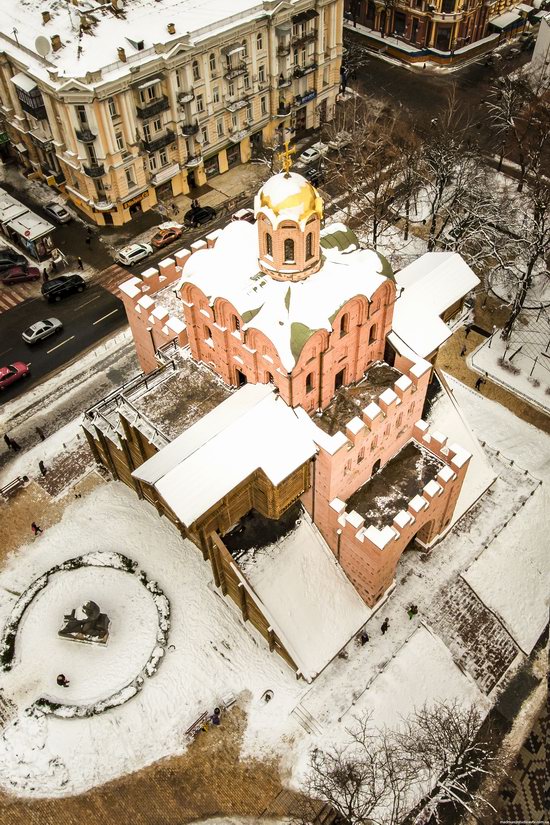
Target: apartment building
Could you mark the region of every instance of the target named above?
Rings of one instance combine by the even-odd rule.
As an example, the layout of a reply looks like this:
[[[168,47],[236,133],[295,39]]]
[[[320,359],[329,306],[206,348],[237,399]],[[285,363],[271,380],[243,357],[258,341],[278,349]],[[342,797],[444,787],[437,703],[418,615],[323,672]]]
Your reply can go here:
[[[338,89],[342,51],[343,0],[235,0],[233,13],[221,19],[218,4],[205,0],[183,0],[175,5],[169,0],[110,0],[106,3],[74,0],[62,7],[54,0],[22,6],[15,0],[5,0],[0,11],[0,143],[4,157],[8,155],[56,188],[98,225],[127,223],[135,213],[148,210],[163,198],[189,192],[276,142],[279,130],[290,127],[298,133],[332,119]]]

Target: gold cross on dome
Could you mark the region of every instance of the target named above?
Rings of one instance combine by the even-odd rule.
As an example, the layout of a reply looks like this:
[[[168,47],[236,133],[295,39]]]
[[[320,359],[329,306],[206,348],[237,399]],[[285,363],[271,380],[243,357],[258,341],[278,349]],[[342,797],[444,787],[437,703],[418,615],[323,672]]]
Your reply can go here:
[[[292,165],[292,159],[291,155],[295,153],[297,149],[289,147],[290,141],[288,140],[284,142],[285,149],[282,153],[282,166],[284,171],[286,175],[288,175]]]

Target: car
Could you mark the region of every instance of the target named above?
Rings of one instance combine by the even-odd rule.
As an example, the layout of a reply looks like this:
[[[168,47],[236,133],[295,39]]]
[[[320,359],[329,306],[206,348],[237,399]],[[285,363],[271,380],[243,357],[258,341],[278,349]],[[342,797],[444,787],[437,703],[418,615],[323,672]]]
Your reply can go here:
[[[157,232],[153,236],[150,241],[151,245],[158,249],[170,244],[181,237],[182,229],[174,226],[172,227],[163,229],[159,228]]]
[[[153,247],[148,243],[135,243],[125,247],[118,252],[115,258],[117,262],[125,266],[132,266],[151,255],[153,252]]]
[[[52,202],[44,206],[43,208],[47,215],[56,222],[62,224],[70,222],[72,217],[68,210],[58,203]]]
[[[41,275],[39,268],[27,266],[14,266],[0,273],[0,280],[3,284],[8,285],[20,282],[29,281],[35,281],[40,279]]]
[[[231,217],[231,221],[244,221],[248,222],[252,224],[255,223],[255,218],[253,209],[248,208],[243,208],[234,213]]]
[[[2,247],[0,250],[0,273],[15,266],[19,266],[23,267],[28,266],[28,261],[24,256],[12,249],[7,247]]]
[[[33,324],[22,333],[22,337],[25,342],[29,344],[33,344],[56,333],[61,331],[63,328],[63,323],[58,319],[53,317],[36,322]]]
[[[315,188],[325,181],[325,174],[324,169],[320,166],[316,167],[311,167],[305,171],[304,176]]]
[[[41,291],[44,298],[51,302],[58,302],[63,298],[75,292],[82,293],[86,287],[86,283],[84,279],[77,274],[72,274],[57,277],[48,281],[42,285]]]
[[[304,163],[309,164],[315,161],[319,161],[324,155],[326,155],[329,149],[328,145],[318,142],[301,153],[298,160]]]
[[[202,207],[198,206],[193,208],[186,213],[184,218],[184,222],[187,227],[196,227],[204,225],[216,217],[216,212],[214,208],[208,206]]]
[[[30,373],[29,366],[24,362],[18,360],[7,366],[0,367],[0,390],[2,390],[19,380],[19,379],[29,377]]]
[[[333,150],[339,150],[351,145],[353,139],[351,133],[344,131],[340,131],[330,140],[328,142],[328,147]]]

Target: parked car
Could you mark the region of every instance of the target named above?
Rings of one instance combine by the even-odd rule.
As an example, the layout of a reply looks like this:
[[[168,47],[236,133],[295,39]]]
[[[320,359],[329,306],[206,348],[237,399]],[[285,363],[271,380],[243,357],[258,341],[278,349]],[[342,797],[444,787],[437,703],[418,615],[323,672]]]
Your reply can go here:
[[[339,150],[348,146],[352,144],[352,136],[349,132],[343,131],[339,131],[334,137],[334,138],[328,141],[328,147],[333,150]]]
[[[151,255],[153,251],[153,247],[148,243],[137,243],[135,244],[131,244],[125,247],[118,252],[115,258],[115,260],[125,266],[132,266]]]
[[[23,266],[14,266],[0,273],[0,280],[3,284],[8,285],[26,281],[35,281],[40,279],[41,275],[40,271],[37,267]]]
[[[8,366],[0,367],[0,391],[22,378],[30,376],[30,369],[26,363],[20,361],[16,361]]]
[[[57,302],[61,300],[65,297],[75,292],[82,293],[86,287],[86,283],[84,279],[77,274],[59,276],[50,280],[42,285],[41,291],[43,296],[50,302]]]
[[[184,222],[187,227],[196,227],[204,225],[216,217],[216,212],[214,208],[207,206],[203,207],[197,207],[193,208],[186,213],[184,218]]]
[[[303,151],[299,157],[299,160],[304,163],[309,164],[315,161],[319,161],[322,157],[326,155],[329,149],[328,145],[321,142],[318,142],[309,148]]]
[[[232,221],[241,221],[243,220],[252,224],[255,223],[255,218],[253,209],[248,208],[243,208],[234,213],[231,218]]]
[[[324,169],[320,166],[316,167],[311,167],[305,171],[304,176],[315,188],[325,181],[325,174]]]
[[[156,248],[161,248],[172,243],[181,237],[182,233],[182,229],[174,226],[169,228],[159,229],[151,239],[150,243]]]
[[[54,317],[39,321],[33,324],[22,333],[22,338],[26,343],[33,344],[58,332],[60,332],[63,328],[63,323],[58,319]]]
[[[51,202],[43,207],[44,211],[57,223],[62,224],[72,221],[72,217],[68,210],[61,205],[54,202]]]
[[[15,266],[19,266],[23,267],[28,266],[28,261],[23,255],[8,247],[2,247],[0,250],[0,273]]]

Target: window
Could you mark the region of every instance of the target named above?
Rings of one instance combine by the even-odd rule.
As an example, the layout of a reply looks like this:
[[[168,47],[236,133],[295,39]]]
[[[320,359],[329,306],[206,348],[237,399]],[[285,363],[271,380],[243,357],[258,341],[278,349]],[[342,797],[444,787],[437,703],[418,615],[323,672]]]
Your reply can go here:
[[[148,87],[145,89],[140,90],[140,100],[143,104],[147,104],[156,98],[156,86],[154,85]]]
[[[149,158],[149,165],[151,172],[154,172],[157,168],[157,163],[156,156],[154,155],[150,155]]]
[[[133,173],[133,168],[130,167],[125,170],[127,185],[130,187],[135,186],[135,181]]]
[[[176,70],[175,75],[176,82],[176,86],[178,90],[181,89],[182,84],[181,79],[181,74],[179,70]]]
[[[143,128],[144,138],[147,142],[150,142],[151,138],[151,133],[150,126],[147,122],[147,124],[144,124]]]
[[[272,256],[273,252],[272,241],[272,236],[268,233],[267,232],[265,237],[266,241],[266,254],[270,256]]]
[[[120,133],[116,133],[115,135],[115,139],[116,145],[118,150],[123,150],[124,148],[124,139],[122,134]]]
[[[224,133],[224,124],[222,119],[218,119],[216,126],[217,132],[218,137],[223,137]]]
[[[267,113],[267,97],[264,96],[260,98],[261,115],[266,115]]]
[[[261,33],[258,33],[256,39],[256,47],[259,52],[263,49],[263,38]]]
[[[265,381],[267,383],[274,383],[274,379],[273,375],[269,372],[266,372],[266,376]]]
[[[284,242],[284,263],[295,263],[294,256],[294,241],[288,237]]]
[[[232,113],[231,118],[231,124],[234,131],[238,128],[238,116],[236,113]]]
[[[295,47],[293,50],[293,65],[296,66],[298,65],[298,51]]]
[[[242,45],[243,49],[242,52],[242,57],[247,59],[248,55],[248,44],[246,39],[242,41]]]
[[[403,417],[403,415],[404,414],[400,413],[396,420],[396,426],[398,429],[401,425]]]
[[[241,327],[240,325],[240,321],[238,317],[232,314],[231,319],[231,327],[232,331],[239,331]]]
[[[249,74],[245,74],[243,79],[244,83],[244,88],[245,90],[249,90],[250,88],[250,78]]]
[[[165,148],[163,148],[159,153],[159,158],[161,166],[164,166],[168,164],[168,159],[167,152]]]
[[[264,83],[265,81],[265,67],[263,64],[259,66],[258,71],[258,82],[260,83]]]
[[[252,123],[253,119],[252,104],[248,101],[246,108],[246,118],[249,123]]]
[[[219,87],[215,86],[217,87],[213,87],[212,94],[213,104],[218,104],[220,100],[219,89]]]
[[[410,405],[408,409],[408,414],[411,415],[413,413],[414,409],[414,403]]]
[[[360,463],[364,460],[365,454],[365,449],[363,446],[359,452],[357,459],[357,463],[359,464]]]
[[[339,389],[344,385],[345,381],[345,368],[344,368],[337,373],[335,377],[335,392]]]
[[[228,95],[230,98],[234,97],[235,93],[235,89],[233,81],[228,84]]]
[[[204,112],[204,101],[203,96],[204,95],[200,94],[196,96],[196,108],[198,113],[200,113]]]
[[[81,105],[76,105],[75,109],[78,121],[81,126],[87,126],[88,124],[86,111],[85,106]]]
[[[205,325],[204,328],[204,334],[205,340],[212,339],[212,335],[211,330],[208,326]]]
[[[378,437],[376,436],[372,439],[371,446],[371,450],[374,450],[377,446]]]
[[[211,53],[209,57],[209,68],[211,73],[214,73],[216,70],[216,57],[214,53]]]
[[[309,232],[306,237],[306,261],[313,257],[313,233]]]
[[[369,335],[369,345],[374,343],[376,341],[376,337],[377,329],[376,324],[370,328]]]
[[[205,145],[209,143],[208,132],[208,131],[207,127],[202,127],[201,131],[203,144]]]
[[[156,133],[162,129],[162,124],[161,119],[155,119],[153,122],[153,128]]]
[[[192,68],[193,80],[197,82],[200,78],[200,71],[199,64],[197,60],[194,60],[192,64]]]
[[[115,99],[111,97],[107,100],[110,117],[113,118],[117,117],[118,115]]]
[[[314,377],[313,373],[309,373],[306,377],[306,381],[305,388],[306,394],[310,393],[314,388]]]
[[[329,69],[324,67],[323,72],[323,87],[325,87],[329,85]]]
[[[346,312],[341,318],[340,323],[340,327],[339,331],[340,337],[344,336],[348,333],[349,329],[349,316]]]

